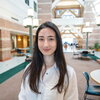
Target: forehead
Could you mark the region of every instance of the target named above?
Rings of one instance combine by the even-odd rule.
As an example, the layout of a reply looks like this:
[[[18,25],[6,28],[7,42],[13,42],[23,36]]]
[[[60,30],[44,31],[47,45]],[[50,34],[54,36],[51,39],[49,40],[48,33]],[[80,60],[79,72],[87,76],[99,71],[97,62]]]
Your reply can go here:
[[[55,32],[50,28],[44,28],[42,29],[41,29],[38,35],[39,36],[49,36],[47,35],[55,36]]]

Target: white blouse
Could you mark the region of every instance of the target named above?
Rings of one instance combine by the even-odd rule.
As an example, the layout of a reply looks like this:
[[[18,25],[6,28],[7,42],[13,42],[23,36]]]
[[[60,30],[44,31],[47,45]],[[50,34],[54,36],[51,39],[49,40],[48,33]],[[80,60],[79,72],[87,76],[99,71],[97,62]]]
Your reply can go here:
[[[23,82],[22,81],[21,88],[18,98],[20,99],[18,100],[78,100],[78,94],[77,81],[75,72],[73,68],[68,65],[67,66],[68,73],[69,77],[69,85],[67,89],[67,76],[65,76],[64,85],[64,87],[62,93],[59,93],[57,90],[57,88],[51,89],[57,84],[59,77],[59,72],[57,66],[56,68],[56,64],[54,64],[51,68],[47,69],[47,70],[44,76],[43,75],[43,79],[41,74],[40,78],[39,87],[39,92],[41,92],[41,94],[36,94],[35,92],[31,91],[31,90],[28,83],[28,77],[27,77],[25,82],[25,86],[23,86]]]

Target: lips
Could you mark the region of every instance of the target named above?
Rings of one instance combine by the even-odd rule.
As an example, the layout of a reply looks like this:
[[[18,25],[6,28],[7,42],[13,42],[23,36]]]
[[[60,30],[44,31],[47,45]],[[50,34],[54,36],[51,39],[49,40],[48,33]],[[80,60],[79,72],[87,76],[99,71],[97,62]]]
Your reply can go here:
[[[50,49],[42,49],[46,52],[50,51]]]

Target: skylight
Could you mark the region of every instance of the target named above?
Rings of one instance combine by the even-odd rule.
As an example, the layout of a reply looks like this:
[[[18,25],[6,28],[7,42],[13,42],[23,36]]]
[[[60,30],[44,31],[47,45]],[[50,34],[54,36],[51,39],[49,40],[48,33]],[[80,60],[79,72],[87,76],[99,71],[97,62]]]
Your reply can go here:
[[[99,15],[100,17],[100,0],[96,0],[94,1],[94,5],[97,15]]]
[[[76,1],[72,2],[74,1],[62,1],[58,3],[57,6],[63,6],[74,5],[78,5],[80,4]]]

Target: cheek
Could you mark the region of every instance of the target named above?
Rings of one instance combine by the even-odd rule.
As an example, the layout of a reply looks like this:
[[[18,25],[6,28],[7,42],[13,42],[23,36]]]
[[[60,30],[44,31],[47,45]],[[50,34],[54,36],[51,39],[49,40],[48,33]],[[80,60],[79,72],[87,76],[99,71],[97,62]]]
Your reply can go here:
[[[40,41],[39,43],[38,41],[38,47],[40,50],[41,45]]]
[[[43,43],[39,41],[38,43],[38,47],[40,51],[43,49]]]
[[[56,48],[57,46],[57,42],[55,40],[54,45]]]
[[[57,48],[57,43],[55,41],[55,45]]]
[[[53,45],[54,49],[56,49],[57,45],[55,44]]]
[[[56,42],[55,44],[54,42],[53,46],[56,51],[57,46]]]

